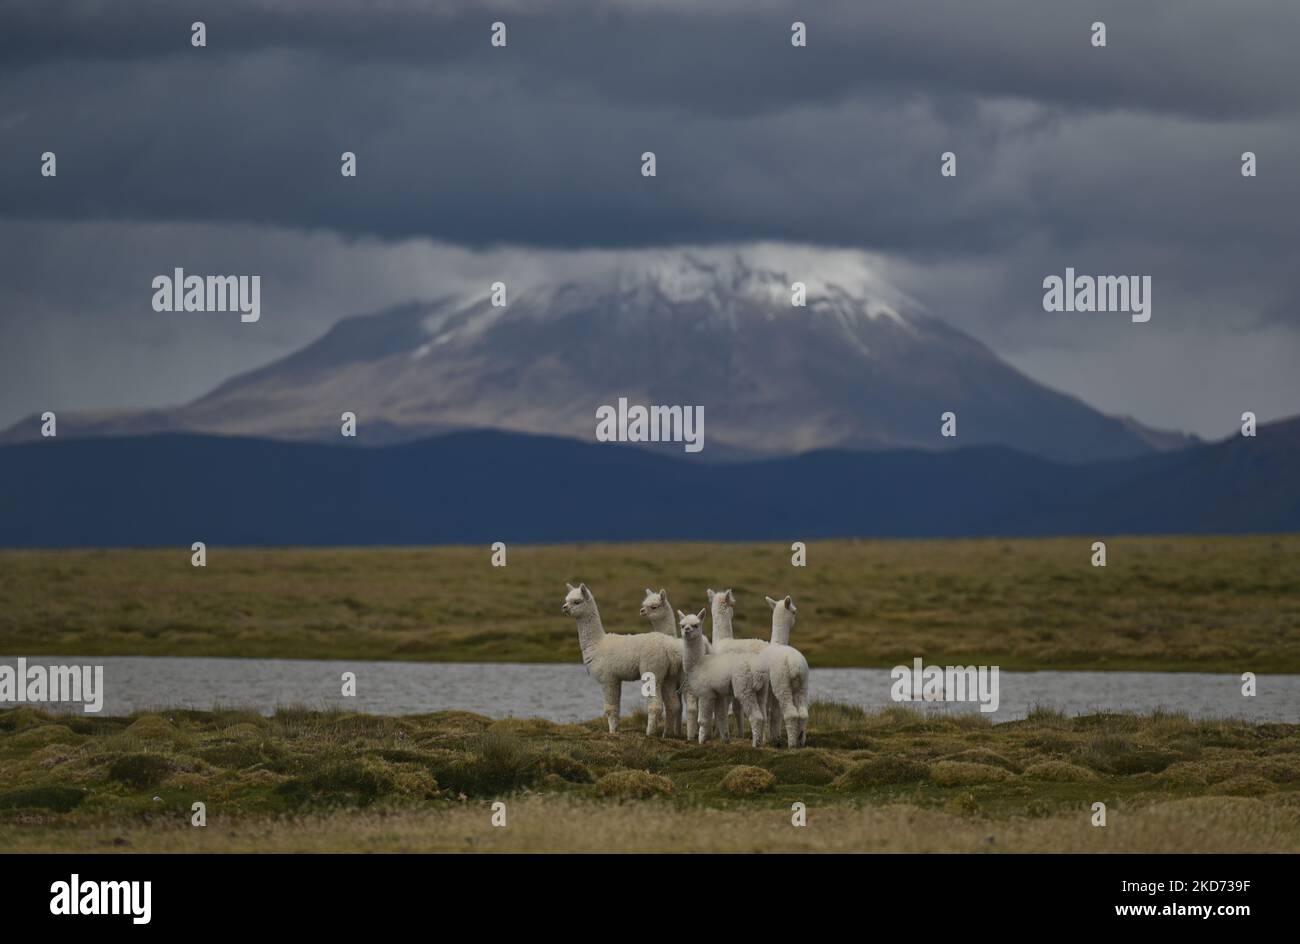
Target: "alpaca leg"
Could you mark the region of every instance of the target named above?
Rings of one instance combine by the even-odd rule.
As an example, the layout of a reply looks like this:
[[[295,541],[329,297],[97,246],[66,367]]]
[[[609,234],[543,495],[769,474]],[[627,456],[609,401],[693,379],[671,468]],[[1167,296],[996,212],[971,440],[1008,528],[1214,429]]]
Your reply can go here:
[[[663,715],[663,703],[658,680],[652,673],[652,694],[647,697],[647,717],[646,736],[653,736],[659,729]]]
[[[604,715],[606,719],[609,733],[613,734],[617,732],[620,714],[622,683],[616,679],[603,683],[604,705]]]
[[[742,698],[736,700],[737,717],[739,721],[741,711],[750,718],[751,741],[752,747],[760,747],[762,743],[763,732],[762,711],[759,701],[752,692],[747,692]]]
[[[792,701],[782,707],[783,718],[786,732],[787,746],[792,749],[800,747],[800,722],[798,710]]]
[[[698,696],[688,690],[685,695],[685,716],[687,741],[697,741],[700,708]]]
[[[710,728],[714,735],[724,743],[730,743],[730,733],[728,725],[728,708],[729,700],[727,696],[714,696],[711,706],[712,716]],[[704,724],[703,716],[700,724]]]
[[[699,743],[703,744],[707,741],[709,733],[713,727],[715,720],[715,696],[711,693],[699,696],[699,716],[698,737]]]
[[[744,733],[744,725],[743,721],[744,715],[743,709],[740,700],[734,698],[729,701],[727,723],[730,724],[730,720],[734,717],[736,724],[736,733],[737,737],[743,737]]]
[[[665,708],[663,732],[663,737],[673,737],[680,733],[681,713],[680,697],[675,687],[670,686],[665,695]]]
[[[805,688],[795,695],[795,705],[798,712],[798,728],[799,740],[798,747],[806,747],[808,716],[807,692]]]
[[[781,746],[782,728],[782,713],[780,705],[774,696],[769,696],[767,700],[767,710],[766,714],[768,739],[772,745],[777,747]]]

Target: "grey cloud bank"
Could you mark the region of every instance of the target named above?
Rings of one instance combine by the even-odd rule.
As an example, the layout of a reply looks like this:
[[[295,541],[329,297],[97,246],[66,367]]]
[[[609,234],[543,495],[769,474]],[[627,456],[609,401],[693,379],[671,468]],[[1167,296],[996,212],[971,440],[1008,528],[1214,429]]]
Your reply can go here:
[[[1300,383],[1287,363],[1300,335],[1300,198],[1293,169],[1300,157],[1300,6],[1279,2],[1096,5],[1086,11],[1032,2],[789,5],[727,2],[707,6],[675,2],[513,4],[320,2],[311,5],[134,3],[129,16],[107,7],[37,2],[0,3],[0,130],[0,423],[56,401],[63,406],[172,404],[311,339],[340,317],[441,293],[442,284],[512,277],[510,268],[559,250],[776,242],[866,252],[935,314],[971,332],[1041,381],[1147,422],[1223,436],[1242,408],[1277,417],[1300,409]],[[264,272],[264,314],[255,339],[237,337],[239,326],[160,322],[138,290],[140,270],[152,275],[179,264],[198,272]],[[1089,272],[1149,272],[1161,302],[1153,322],[1124,331],[1096,316],[1041,311],[1041,280],[1071,264]],[[1095,18],[1109,23],[1109,47],[1090,48],[1087,28]],[[189,22],[208,22],[209,48],[189,47]],[[809,48],[789,47],[789,22],[808,22]],[[510,24],[508,48],[488,46],[492,20]],[[639,154],[656,150],[660,176],[640,178]],[[958,153],[958,177],[939,178],[939,154]],[[340,178],[339,154],[357,152],[359,177]],[[1259,177],[1240,177],[1241,151],[1259,154]],[[58,177],[39,177],[39,154],[58,153]],[[171,247],[140,258],[113,246]],[[1162,368],[1142,370],[1138,350]]]

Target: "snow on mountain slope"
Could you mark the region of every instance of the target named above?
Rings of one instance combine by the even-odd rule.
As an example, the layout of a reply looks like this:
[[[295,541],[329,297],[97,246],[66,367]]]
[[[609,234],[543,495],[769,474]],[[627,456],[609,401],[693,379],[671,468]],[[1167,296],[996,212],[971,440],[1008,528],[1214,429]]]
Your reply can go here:
[[[664,252],[638,264],[615,265],[598,274],[509,289],[507,308],[492,307],[487,295],[406,305],[373,315],[348,318],[295,354],[232,379],[190,404],[168,410],[60,416],[60,436],[137,434],[162,430],[337,441],[342,411],[357,413],[361,444],[389,443],[451,430],[484,428],[594,439],[596,408],[625,396],[631,404],[701,406],[705,415],[705,459],[792,454],[818,448],[888,449],[1003,444],[1055,460],[1080,461],[1149,454],[1161,441],[1127,420],[1115,419],[1026,378],[978,341],[920,310],[915,303],[869,275],[851,281],[779,271],[738,256]],[[807,307],[791,306],[791,283],[797,278],[807,283]],[[940,438],[941,413],[957,413],[957,438]],[[31,439],[39,425],[25,420],[3,438]]]

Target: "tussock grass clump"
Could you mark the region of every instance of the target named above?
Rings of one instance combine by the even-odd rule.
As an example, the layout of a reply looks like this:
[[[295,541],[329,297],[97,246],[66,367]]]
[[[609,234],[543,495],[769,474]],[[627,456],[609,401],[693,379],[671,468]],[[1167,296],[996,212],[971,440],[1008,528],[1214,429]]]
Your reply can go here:
[[[603,797],[611,797],[645,799],[658,796],[669,797],[674,794],[673,782],[668,777],[642,770],[616,770],[605,775],[596,782],[595,787],[598,794]]]
[[[936,783],[942,786],[954,786],[1013,780],[1015,776],[1003,768],[982,763],[968,763],[948,760],[936,763],[930,770],[930,777]]]
[[[1072,720],[1063,710],[1049,706],[1035,705],[1028,713],[1022,724],[1029,727],[1052,729],[1069,729],[1073,727]]]
[[[1023,775],[1027,779],[1051,782],[1071,782],[1094,781],[1098,779],[1098,775],[1090,769],[1062,760],[1046,760],[1032,764],[1025,768]]]
[[[809,727],[822,731],[863,727],[869,717],[865,709],[861,706],[843,703],[826,701],[813,701],[809,707]]]
[[[558,726],[553,722],[546,719],[534,718],[525,719],[515,718],[507,718],[492,723],[488,730],[496,733],[521,737],[545,736],[553,733]]]
[[[123,732],[126,735],[144,740],[157,740],[172,741],[176,739],[179,732],[173,724],[158,715],[146,714],[138,716]]]
[[[1208,756],[1202,760],[1175,763],[1158,775],[1161,781],[1179,786],[1202,786],[1216,784],[1246,775],[1267,776],[1270,761],[1244,755]]]
[[[927,764],[910,759],[891,756],[872,758],[854,763],[832,782],[836,790],[857,790],[883,785],[903,784],[920,782],[928,778],[930,769]]]
[[[721,789],[734,796],[748,796],[770,790],[777,780],[774,774],[764,768],[747,765],[738,765],[733,767],[725,774],[720,782]]]
[[[590,769],[583,763],[566,754],[547,754],[538,759],[538,765],[539,771],[544,774],[552,774],[567,782],[582,784],[590,783],[594,780]]]
[[[1270,758],[1261,762],[1261,770],[1263,775],[1274,784],[1293,784],[1300,783],[1300,755],[1292,754]]]
[[[11,736],[9,743],[16,746],[27,747],[42,747],[53,744],[74,744],[81,740],[82,736],[77,734],[64,724],[44,724],[26,728]]]
[[[670,753],[668,746],[654,738],[640,738],[629,743],[621,744],[616,755],[619,765],[627,768],[647,770],[654,772],[661,771],[666,767]],[[712,746],[714,751],[727,749],[726,745],[716,744]]]
[[[473,711],[453,711],[436,711],[429,715],[421,715],[417,718],[411,718],[412,722],[424,722],[421,727],[425,729],[421,737],[436,737],[440,740],[456,739],[454,737],[470,737],[479,735],[492,725],[493,721],[485,715],[474,714]]]
[[[992,714],[978,711],[962,711],[951,714],[948,719],[954,728],[965,731],[985,729],[991,729],[994,724]]]
[[[281,761],[286,755],[284,748],[271,743],[261,742],[225,743],[200,749],[196,752],[199,757],[214,766],[237,770]]]
[[[262,727],[246,722],[240,722],[219,729],[216,736],[220,739],[241,742],[263,740],[267,734]]]
[[[168,757],[159,754],[145,753],[134,753],[121,756],[112,762],[108,771],[108,779],[133,787],[141,788],[155,786],[163,781],[174,769]]]
[[[1257,775],[1245,775],[1220,782],[1210,787],[1208,791],[1208,795],[1221,796],[1257,797],[1276,792],[1279,788],[1274,784]]]
[[[1086,747],[1071,759],[1098,772],[1126,776],[1145,773],[1159,773],[1181,759],[1179,755],[1171,751],[1141,745],[1127,738],[1112,734],[1105,734],[1092,739]],[[1104,723],[1103,716],[1087,716],[1076,720],[1082,724],[1091,722]]]
[[[455,753],[447,763],[435,761],[430,765],[439,783],[456,792],[471,796],[493,796],[509,792],[534,783],[544,775],[538,757],[530,746],[520,737],[500,731],[489,730],[469,742],[468,751]]]
[[[27,728],[48,723],[52,719],[46,713],[27,706],[23,706],[0,711],[0,731],[21,731]]]
[[[1074,750],[1077,746],[1077,741],[1066,735],[1053,732],[1032,735],[1024,740],[1024,747],[1046,754],[1065,754]]]
[[[423,800],[431,799],[439,795],[438,781],[427,769],[413,765],[389,763],[375,756],[351,757],[334,756],[326,759],[313,769],[277,785],[274,792],[291,806],[310,804],[329,806],[368,806],[383,798]]]
[[[841,762],[831,753],[822,749],[809,748],[796,751],[784,751],[774,756],[765,756],[760,762],[761,766],[772,772],[782,784],[828,785],[848,766]]]
[[[394,781],[389,771],[379,764],[362,759],[333,762],[313,775],[306,781],[315,792],[327,799],[340,799],[355,796],[365,804],[394,790]]]
[[[997,767],[1012,773],[1019,773],[1021,768],[1003,755],[984,748],[970,748],[942,758],[947,761],[976,764],[980,764]]]
[[[67,812],[76,808],[87,795],[86,791],[76,788],[61,786],[45,786],[11,791],[0,794],[0,810],[32,808],[45,809],[61,812]]]
[[[44,771],[68,762],[78,755],[76,748],[62,743],[53,743],[45,746],[36,751],[33,757]]]

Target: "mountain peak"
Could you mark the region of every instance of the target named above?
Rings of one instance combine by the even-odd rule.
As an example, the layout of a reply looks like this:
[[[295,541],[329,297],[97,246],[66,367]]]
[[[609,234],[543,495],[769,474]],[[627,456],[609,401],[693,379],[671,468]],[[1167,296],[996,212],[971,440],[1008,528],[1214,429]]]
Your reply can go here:
[[[511,277],[505,307],[495,307],[487,293],[409,304],[373,315],[343,319],[316,341],[291,356],[235,378],[186,406],[105,421],[89,417],[60,417],[60,435],[143,433],[160,429],[338,442],[340,413],[356,413],[360,443],[373,445],[460,429],[492,429],[594,440],[596,411],[625,397],[630,404],[696,407],[707,417],[704,459],[787,455],[819,449],[946,449],[958,446],[1001,444],[1056,460],[1073,461],[1147,454],[1160,448],[1153,436],[1040,385],[1002,361],[980,342],[929,315],[855,257],[760,246],[742,252],[709,248],[629,254],[578,254],[537,278]],[[950,411],[959,414],[959,438],[940,437],[941,416]],[[806,286],[806,307],[791,304],[796,281]]]
[[[770,259],[761,250],[745,252],[702,249],[659,253],[645,252],[622,258],[583,281],[570,280],[543,287],[535,294],[542,306],[566,307],[600,300],[613,301],[618,310],[640,317],[653,317],[657,311],[687,307],[708,311],[733,328],[743,323],[744,313],[762,309],[768,317],[787,315],[794,318],[806,316],[808,311],[833,314],[844,319],[873,319],[887,317],[904,324],[903,309],[921,307],[861,265],[830,267],[823,262],[796,267],[782,260]],[[796,281],[806,288],[806,309],[791,304]]]

